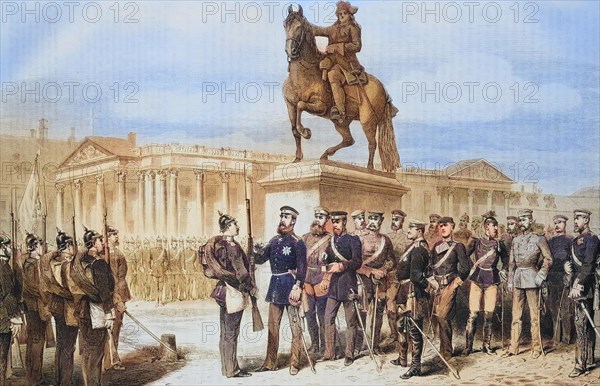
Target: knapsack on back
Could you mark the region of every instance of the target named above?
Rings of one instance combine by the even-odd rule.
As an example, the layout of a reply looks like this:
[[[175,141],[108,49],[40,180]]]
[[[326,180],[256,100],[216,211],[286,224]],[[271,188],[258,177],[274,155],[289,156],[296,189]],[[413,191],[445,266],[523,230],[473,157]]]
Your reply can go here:
[[[216,279],[216,276],[214,271],[209,265],[207,261],[206,255],[206,251],[208,244],[208,242],[199,247],[198,253],[200,262],[203,269],[204,276],[210,279]]]

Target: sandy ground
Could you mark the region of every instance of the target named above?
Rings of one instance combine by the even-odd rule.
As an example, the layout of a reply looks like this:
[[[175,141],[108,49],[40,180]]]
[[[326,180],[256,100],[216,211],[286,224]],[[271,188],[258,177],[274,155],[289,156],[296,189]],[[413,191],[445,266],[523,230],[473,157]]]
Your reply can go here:
[[[151,302],[130,302],[128,310],[157,335],[171,333],[176,335],[178,348],[187,360],[173,363],[158,361],[158,345],[132,322],[126,318],[119,350],[126,369],[122,371],[111,370],[104,375],[104,385],[255,385],[259,384],[280,385],[389,385],[404,382],[399,377],[406,369],[392,365],[388,362],[398,356],[393,348],[389,347],[386,354],[377,358],[383,369],[378,372],[366,352],[350,366],[345,367],[342,360],[316,363],[316,374],[311,373],[309,366],[304,367],[297,376],[290,376],[287,368],[291,338],[286,315],[282,321],[282,335],[279,354],[279,371],[256,373],[247,378],[226,378],[221,375],[218,346],[219,334],[218,306],[211,299],[202,301],[176,302],[157,307]],[[428,345],[425,350],[423,368],[424,376],[411,378],[406,384],[451,385],[457,384],[486,385],[537,385],[541,384],[562,385],[600,385],[600,369],[593,369],[587,374],[575,379],[567,378],[574,365],[574,346],[549,347],[551,342],[546,342],[547,356],[532,360],[527,343],[522,346],[520,355],[506,359],[477,352],[466,358],[456,357],[449,362],[459,372],[461,379],[456,380]],[[256,333],[252,331],[251,314],[249,310],[244,314],[238,348],[238,355],[241,367],[251,371],[261,365],[266,348],[267,337],[266,330]],[[44,376],[47,383],[52,384],[54,349],[46,349]],[[22,369],[16,369],[10,385],[25,385]],[[460,352],[464,345],[463,333],[456,333],[454,341],[455,351]],[[82,384],[79,357],[76,356],[75,384]],[[266,325],[267,305],[261,302],[261,312]],[[342,329],[344,324],[343,311],[340,311],[339,319]],[[474,347],[482,345],[479,334]],[[496,347],[502,346],[499,340],[495,338]],[[384,322],[384,336],[388,331]]]

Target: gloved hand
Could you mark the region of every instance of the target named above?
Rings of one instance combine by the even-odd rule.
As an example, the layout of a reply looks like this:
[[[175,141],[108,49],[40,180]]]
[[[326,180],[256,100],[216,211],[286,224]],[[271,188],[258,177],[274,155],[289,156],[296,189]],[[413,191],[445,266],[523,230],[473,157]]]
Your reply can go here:
[[[348,296],[348,300],[353,301],[357,301],[361,298],[360,297],[357,293],[353,292],[351,292]]]
[[[498,272],[500,273],[499,274],[501,282],[503,283],[507,281],[508,275],[506,271],[502,270]]]
[[[384,270],[380,269],[372,269],[371,271],[371,275],[376,279],[380,279],[384,277],[386,274],[386,272]]]
[[[105,322],[104,327],[107,329],[111,330],[113,326],[114,322],[114,317],[112,313],[112,312],[110,313],[106,313],[105,316]]]
[[[535,278],[534,281],[535,285],[539,287],[541,287],[545,280],[542,276],[538,273]]]
[[[566,261],[564,264],[564,270],[567,275],[569,275],[573,273],[573,269],[571,261]]]
[[[22,327],[23,323],[23,321],[20,317],[10,318],[10,329],[13,335],[14,336],[18,336]]]
[[[579,284],[574,284],[570,292],[569,293],[569,297],[572,299],[577,299],[581,298],[583,289],[583,286]]]
[[[265,246],[264,244],[259,242],[260,243],[255,243],[253,246],[253,254],[262,255],[264,251]]]
[[[116,310],[123,313],[124,312],[125,312],[127,308],[126,307],[124,302],[119,302],[115,304],[115,306]]]
[[[427,289],[427,292],[434,293],[438,291],[439,291],[440,287],[438,282],[437,281],[433,276],[431,276],[426,279],[428,283]]]
[[[294,302],[298,302],[300,299],[302,294],[302,290],[299,286],[295,285],[294,286],[289,295],[289,299]]]

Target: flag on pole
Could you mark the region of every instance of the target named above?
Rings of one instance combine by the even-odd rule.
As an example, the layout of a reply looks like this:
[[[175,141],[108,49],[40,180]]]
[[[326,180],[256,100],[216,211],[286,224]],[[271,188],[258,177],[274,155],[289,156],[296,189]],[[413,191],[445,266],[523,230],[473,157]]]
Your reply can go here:
[[[38,224],[41,217],[41,203],[39,191],[39,182],[40,180],[38,166],[38,159],[40,152],[38,149],[35,159],[32,172],[28,182],[22,199],[18,209],[19,229],[24,238],[27,232],[34,233],[37,229]]]

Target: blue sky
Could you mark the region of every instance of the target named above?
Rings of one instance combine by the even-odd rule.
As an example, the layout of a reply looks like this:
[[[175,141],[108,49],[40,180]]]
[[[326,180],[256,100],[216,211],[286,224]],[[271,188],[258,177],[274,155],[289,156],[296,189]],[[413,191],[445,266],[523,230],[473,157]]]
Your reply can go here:
[[[59,1],[60,14],[46,3],[29,3],[30,13],[23,13],[22,2],[2,2],[0,79],[2,83],[1,132],[26,135],[42,115],[48,120],[52,137],[68,137],[70,127],[76,127],[78,136],[91,135],[90,115],[93,110],[95,135],[120,136],[136,130],[141,143],[183,142],[293,153],[293,142],[280,87],[287,75],[282,22],[288,2],[141,1],[80,3],[73,9],[73,21],[69,21],[69,10]],[[470,9],[461,2],[428,2],[424,11],[422,2],[362,1],[356,17],[362,28],[363,50],[357,55],[368,71],[382,80],[400,111],[394,122],[402,162],[432,167],[464,159],[485,158],[499,165],[512,178],[516,167],[521,170],[517,182],[523,182],[531,162],[538,167],[533,178],[546,193],[569,194],[583,187],[600,185],[600,60],[599,1],[478,2]],[[315,157],[340,140],[330,122],[305,115],[305,124],[313,129],[313,139],[303,142],[305,157]],[[366,141],[359,124],[351,126],[357,145],[339,152],[333,159],[366,164]],[[329,26],[335,3],[302,1],[305,14],[312,23]],[[471,95],[468,84],[477,84]],[[69,101],[69,86],[74,96]]]

